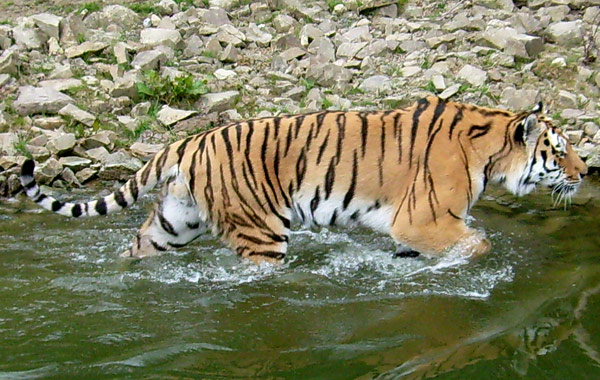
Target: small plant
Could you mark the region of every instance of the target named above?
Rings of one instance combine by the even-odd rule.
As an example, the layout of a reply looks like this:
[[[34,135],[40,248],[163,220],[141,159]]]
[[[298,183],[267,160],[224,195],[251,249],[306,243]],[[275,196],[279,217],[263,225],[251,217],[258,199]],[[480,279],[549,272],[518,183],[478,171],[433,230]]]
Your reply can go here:
[[[137,13],[145,15],[155,13],[153,14],[157,14],[160,13],[158,7],[157,7],[152,3],[154,2],[146,2],[142,3],[132,3],[127,5],[130,9]]]
[[[424,87],[423,85],[423,89],[434,94],[438,94],[436,93],[438,92],[432,80],[430,80]]]
[[[343,4],[343,1],[339,0],[327,0],[327,4],[330,12],[339,4]]]
[[[322,109],[326,110],[333,106],[333,104],[328,98],[324,98],[322,104]]]
[[[191,74],[183,75],[172,79],[162,77],[157,71],[151,70],[145,72],[143,82],[136,83],[137,90],[139,95],[142,100],[150,100],[156,104],[161,103],[171,105],[181,103],[190,104],[202,95],[208,92],[205,81],[195,79]]]
[[[79,7],[78,12],[79,13],[86,11],[89,13],[96,12],[102,9],[102,5],[98,2],[89,2],[84,4]]]
[[[308,92],[315,87],[316,83],[315,81],[303,78],[302,78],[300,82],[301,82],[301,85],[305,87],[306,91],[307,92]]]
[[[26,135],[20,133],[18,134],[17,135],[17,140],[13,145],[14,149],[21,155],[25,156],[29,158],[33,158],[32,157],[28,150],[27,152],[26,146],[29,140],[26,136]]]
[[[184,11],[194,6],[194,0],[174,0],[175,3],[178,4],[180,10],[183,11]]]

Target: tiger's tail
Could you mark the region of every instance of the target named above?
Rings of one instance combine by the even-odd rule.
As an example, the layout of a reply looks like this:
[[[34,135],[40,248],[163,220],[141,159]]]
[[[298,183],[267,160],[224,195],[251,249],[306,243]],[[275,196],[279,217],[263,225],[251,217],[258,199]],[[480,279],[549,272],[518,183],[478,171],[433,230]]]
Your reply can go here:
[[[167,159],[168,153],[168,147],[160,152],[123,185],[117,190],[106,196],[92,200],[79,203],[63,202],[43,193],[34,178],[35,162],[30,159],[24,162],[21,168],[20,180],[27,196],[43,208],[59,214],[75,218],[109,214],[123,209],[135,203],[137,199],[151,190],[159,183],[165,180],[174,174],[172,170],[177,162],[171,162]]]

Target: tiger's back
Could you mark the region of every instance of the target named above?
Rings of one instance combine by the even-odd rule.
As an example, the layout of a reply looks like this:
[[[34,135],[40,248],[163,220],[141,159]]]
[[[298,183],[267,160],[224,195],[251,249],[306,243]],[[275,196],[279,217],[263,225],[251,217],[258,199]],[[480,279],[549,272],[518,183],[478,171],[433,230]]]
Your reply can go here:
[[[166,182],[162,198],[140,230],[128,255],[141,256],[184,245],[209,228],[239,254],[257,260],[280,260],[286,252],[291,221],[296,218],[306,225],[337,225],[359,223],[389,234],[408,251],[413,250],[430,255],[439,255],[457,242],[477,236],[470,249],[471,253],[479,254],[489,250],[489,242],[465,225],[465,217],[489,181],[511,183],[526,170],[537,153],[526,140],[534,134],[550,133],[553,129],[538,126],[536,113],[514,113],[445,101],[431,97],[419,101],[409,108],[389,111],[365,112],[324,111],[310,114],[259,119],[230,124],[176,142],[158,154],[113,196],[78,207],[87,209],[105,202],[104,213],[125,207],[158,182]],[[569,158],[583,175],[586,167],[574,153]],[[24,185],[31,197],[33,187],[25,174]],[[45,201],[40,203],[56,211],[57,205]]]

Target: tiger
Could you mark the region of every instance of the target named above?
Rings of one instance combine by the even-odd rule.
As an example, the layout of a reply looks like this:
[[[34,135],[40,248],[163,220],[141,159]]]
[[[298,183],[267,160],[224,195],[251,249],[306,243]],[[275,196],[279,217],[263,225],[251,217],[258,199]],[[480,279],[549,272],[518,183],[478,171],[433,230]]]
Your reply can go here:
[[[281,263],[287,251],[292,222],[297,221],[306,226],[336,226],[361,225],[390,236],[398,246],[397,256],[414,257],[420,254],[429,258],[443,257],[459,245],[463,255],[477,257],[490,252],[491,244],[483,231],[467,226],[468,214],[488,184],[497,183],[518,196],[530,193],[537,185],[548,186],[562,198],[569,199],[577,190],[588,168],[571,146],[568,139],[544,112],[541,102],[530,112],[516,112],[459,103],[429,95],[402,109],[373,111],[324,111],[288,116],[268,117],[230,123],[184,138],[165,147],[151,159],[123,185],[109,195],[81,203],[62,202],[41,192],[33,176],[35,164],[32,160],[25,161],[21,169],[21,182],[27,196],[40,206],[59,214],[75,218],[109,214],[128,207],[158,184],[162,185],[161,195],[123,256],[140,258],[183,247],[204,233],[211,232],[241,257],[252,261]]]

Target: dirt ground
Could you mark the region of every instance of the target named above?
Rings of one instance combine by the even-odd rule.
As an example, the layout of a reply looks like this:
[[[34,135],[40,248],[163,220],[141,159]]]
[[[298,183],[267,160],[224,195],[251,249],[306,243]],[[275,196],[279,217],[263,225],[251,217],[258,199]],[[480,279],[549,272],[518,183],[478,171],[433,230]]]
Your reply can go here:
[[[62,16],[66,15],[72,11],[78,9],[86,4],[91,3],[99,4],[102,7],[106,5],[115,4],[142,3],[146,1],[134,0],[0,0],[0,22],[9,22],[14,23],[18,17],[31,15],[44,12],[47,12]]]

